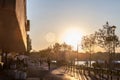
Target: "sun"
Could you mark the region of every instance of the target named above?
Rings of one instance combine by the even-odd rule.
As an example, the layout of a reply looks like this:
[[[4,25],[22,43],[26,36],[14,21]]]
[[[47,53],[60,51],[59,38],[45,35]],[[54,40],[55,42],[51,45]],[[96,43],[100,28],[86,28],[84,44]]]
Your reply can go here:
[[[77,45],[80,44],[81,38],[82,38],[82,34],[79,29],[75,28],[71,28],[69,29],[66,31],[65,31],[63,39],[64,42],[72,46],[74,50],[77,50]]]

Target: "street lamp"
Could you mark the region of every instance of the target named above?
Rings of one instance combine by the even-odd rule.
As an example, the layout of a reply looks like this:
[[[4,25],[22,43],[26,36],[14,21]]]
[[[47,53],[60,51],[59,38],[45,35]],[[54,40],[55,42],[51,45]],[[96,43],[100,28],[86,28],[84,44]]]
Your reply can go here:
[[[111,28],[112,32],[112,45],[113,43],[112,48],[112,52],[111,56],[112,54],[111,58],[112,56],[112,61],[113,63],[112,68],[116,67],[114,65],[115,54],[115,50],[117,38],[115,34],[115,32],[116,26],[112,26]]]
[[[109,48],[109,65],[110,69],[114,68],[113,59],[114,61],[115,53],[116,41],[118,41],[117,36],[116,37],[115,32],[116,26],[109,26],[108,22],[106,25],[107,27],[107,37],[106,38],[110,45]]]
[[[77,63],[77,67],[78,65],[78,53],[79,47],[77,43],[77,59],[76,57],[77,61],[76,59]]]
[[[113,41],[112,39],[113,43],[113,53],[115,53],[115,42],[117,39],[115,33],[116,26],[113,26],[111,27],[112,31],[112,37]]]
[[[78,55],[79,57],[78,53],[79,55],[79,49],[80,45],[81,44],[77,43],[77,58],[76,56],[77,61],[77,65],[79,65]]]
[[[107,38],[105,38],[105,42],[108,43],[108,47],[109,57],[109,61],[108,59],[109,63],[109,68],[113,68],[115,66],[112,65],[112,61],[113,63],[115,53],[116,41],[118,41],[118,39],[116,35],[115,36],[115,32],[116,26],[110,26],[108,22],[105,23],[107,24],[103,26],[106,32],[106,35],[103,35]]]

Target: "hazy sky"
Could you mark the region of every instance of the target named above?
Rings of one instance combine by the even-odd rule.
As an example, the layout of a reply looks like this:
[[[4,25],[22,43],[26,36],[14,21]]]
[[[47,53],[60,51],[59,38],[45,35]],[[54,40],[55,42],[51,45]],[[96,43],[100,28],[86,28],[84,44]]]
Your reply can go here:
[[[82,36],[83,35],[84,35],[92,33],[102,27],[106,22],[107,21],[109,21],[110,25],[116,25],[117,27],[116,33],[120,36],[119,29],[120,31],[120,0],[28,0],[27,3],[27,15],[31,22],[30,24],[31,24],[30,36],[32,40],[32,46],[34,50],[38,50],[46,48],[52,44],[56,42],[62,42],[64,41],[63,38],[65,34],[65,32],[71,28],[71,29],[75,28],[79,30]]]

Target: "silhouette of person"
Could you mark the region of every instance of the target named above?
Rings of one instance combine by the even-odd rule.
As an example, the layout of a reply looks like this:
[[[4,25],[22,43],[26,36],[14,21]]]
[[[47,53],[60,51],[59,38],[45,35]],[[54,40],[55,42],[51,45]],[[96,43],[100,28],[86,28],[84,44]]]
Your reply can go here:
[[[48,66],[49,71],[50,69],[50,67],[51,61],[49,57],[47,60]]]

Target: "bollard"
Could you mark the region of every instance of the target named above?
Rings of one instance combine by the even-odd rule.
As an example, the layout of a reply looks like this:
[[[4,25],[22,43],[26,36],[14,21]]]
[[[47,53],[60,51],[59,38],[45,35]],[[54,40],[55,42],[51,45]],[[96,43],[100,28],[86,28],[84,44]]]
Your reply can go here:
[[[117,80],[119,80],[119,76],[118,75]]]
[[[102,79],[104,74],[103,72],[103,68],[102,70]]]
[[[83,74],[85,74],[85,67],[83,70]]]
[[[90,68],[86,69],[88,70],[88,74],[90,77]]]
[[[72,68],[72,78],[74,73],[73,72],[73,65]]]
[[[107,69],[107,79],[109,80],[109,71]]]
[[[112,80],[112,69],[110,75],[111,73],[111,80]]]
[[[118,74],[117,79],[118,80],[119,80],[119,71],[117,69],[117,76]]]

